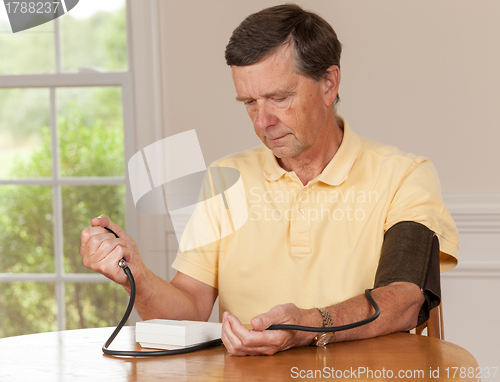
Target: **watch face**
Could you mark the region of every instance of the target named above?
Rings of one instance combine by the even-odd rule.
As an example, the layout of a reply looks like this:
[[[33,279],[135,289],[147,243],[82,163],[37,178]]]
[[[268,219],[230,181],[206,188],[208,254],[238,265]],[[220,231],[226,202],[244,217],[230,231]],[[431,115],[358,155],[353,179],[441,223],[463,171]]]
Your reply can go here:
[[[333,333],[324,333],[318,340],[317,342],[317,346],[326,346],[333,337]]]

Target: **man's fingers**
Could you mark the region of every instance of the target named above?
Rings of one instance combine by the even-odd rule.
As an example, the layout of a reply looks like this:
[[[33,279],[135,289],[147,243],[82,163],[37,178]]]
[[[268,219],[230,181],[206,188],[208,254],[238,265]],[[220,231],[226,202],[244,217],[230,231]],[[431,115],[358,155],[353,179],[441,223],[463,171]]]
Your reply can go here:
[[[251,324],[255,331],[262,331],[268,328],[271,324],[267,324],[268,319],[266,315],[262,314],[251,319]]]
[[[142,266],[138,247],[131,237],[117,225],[110,220],[105,214],[91,220],[92,226],[86,228],[82,231],[80,252],[85,266],[123,285],[128,284],[128,279],[122,270],[118,265],[120,259],[124,258],[134,274],[137,285],[141,284]],[[117,237],[106,229],[112,230],[119,237]]]
[[[95,253],[103,244],[107,245],[110,243],[105,243],[109,240],[116,239],[114,235],[108,232],[102,227],[91,227],[86,229],[88,233],[89,237],[85,245],[84,246],[86,250],[90,251],[90,256],[94,255]]]
[[[232,315],[228,315],[227,320],[230,326],[232,332],[237,339],[238,344],[233,341],[234,346],[240,344],[247,347],[250,346],[255,346],[254,341],[251,334],[252,334],[250,330],[245,327],[238,319],[238,318]]]
[[[280,346],[284,340],[279,338],[282,333],[274,332],[260,332],[252,330],[248,330],[236,317],[226,312],[223,314],[223,324],[222,335],[221,337],[227,349],[230,354],[239,356],[246,355],[255,355],[259,354],[270,355],[280,351]]]
[[[124,240],[120,238],[116,238],[110,233],[106,232],[104,233],[96,234],[91,237],[88,241],[84,248],[84,249],[87,254],[84,259],[91,264],[95,264],[105,258],[117,247],[127,248]],[[127,250],[127,256],[130,256],[130,251]]]
[[[110,229],[116,233],[119,237],[123,237],[125,233],[126,232],[121,229],[121,227],[116,224],[112,221],[107,216],[103,214],[98,217],[94,218],[91,222],[92,226],[95,226],[106,227]]]
[[[284,319],[284,315],[283,306],[278,305],[267,312],[259,315],[253,318],[252,318],[250,322],[253,328],[257,331],[262,331],[268,328],[269,326],[285,322]]]
[[[254,330],[249,330],[234,316],[227,312],[223,313],[223,318],[222,339],[231,355],[254,355],[258,354],[271,355],[286,349],[297,346],[304,346],[308,344],[312,338],[310,335],[298,334],[298,332],[287,330],[265,330],[271,325],[284,323],[289,324],[300,324],[305,312],[312,311],[299,309],[295,304],[289,304],[277,305],[265,313],[252,318],[251,323]],[[304,320],[306,324],[311,320]]]
[[[82,234],[82,247],[81,251],[83,262],[86,267],[98,272],[115,281],[122,283],[126,282],[126,277],[122,274],[121,269],[118,265],[119,260],[124,257],[127,262],[131,257],[131,252],[125,240],[121,238],[117,238],[113,235],[100,226],[86,228]]]
[[[100,261],[100,272],[110,279],[125,279],[122,268],[117,265],[120,259],[128,257],[130,252],[127,248],[120,245],[117,245],[108,255],[103,257]]]
[[[91,222],[92,226],[96,226],[107,227],[110,223],[110,219],[105,215],[100,215],[100,216],[93,219],[92,220]]]
[[[235,348],[241,348],[241,342],[239,338],[235,334],[229,320],[229,315],[225,311],[225,317],[223,320],[222,330],[222,334],[221,338],[226,347],[231,354],[235,354]]]
[[[130,256],[130,252],[126,246],[125,240],[113,237],[113,238],[108,239],[101,242],[94,253],[90,256],[94,262],[98,262],[115,253],[119,252],[123,255],[117,259],[119,260],[125,256]]]

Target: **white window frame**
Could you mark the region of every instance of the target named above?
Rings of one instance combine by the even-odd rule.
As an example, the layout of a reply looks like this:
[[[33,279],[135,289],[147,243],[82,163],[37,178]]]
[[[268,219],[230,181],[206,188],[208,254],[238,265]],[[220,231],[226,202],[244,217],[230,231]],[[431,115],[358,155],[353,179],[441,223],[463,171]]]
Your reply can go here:
[[[127,189],[126,196],[126,214],[125,219],[128,233],[134,238],[138,238],[138,220],[128,184],[127,170],[124,169],[125,175],[120,177],[60,177],[59,172],[59,164],[56,109],[56,89],[66,87],[117,86],[121,88],[122,94],[122,100],[125,167],[130,157],[136,152],[135,141],[135,112],[133,65],[134,61],[132,53],[131,18],[131,2],[137,7],[137,0],[128,0],[126,4],[127,10],[127,36],[128,70],[121,72],[70,73],[61,73],[59,19],[54,20],[54,38],[56,61],[56,74],[10,75],[0,75],[0,89],[9,88],[48,88],[50,92],[50,120],[52,140],[52,178],[33,178],[0,180],[0,185],[40,185],[53,187],[53,229],[55,273],[0,273],[0,283],[30,281],[55,283],[57,307],[57,318],[58,330],[66,330],[65,283],[93,283],[110,282],[110,280],[100,274],[64,273],[63,260],[62,202],[61,187],[67,185],[125,185]]]

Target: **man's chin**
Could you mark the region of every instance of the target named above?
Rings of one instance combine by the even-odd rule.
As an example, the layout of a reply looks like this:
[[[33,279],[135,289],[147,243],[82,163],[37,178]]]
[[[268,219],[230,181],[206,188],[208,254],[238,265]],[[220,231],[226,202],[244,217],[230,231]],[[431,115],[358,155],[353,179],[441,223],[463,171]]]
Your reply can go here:
[[[281,159],[285,158],[289,158],[294,156],[289,147],[274,147],[272,149],[274,156]]]
[[[269,142],[264,142],[267,147],[273,152],[274,156],[281,159],[286,158],[290,158],[295,157],[298,153],[297,147],[284,144],[284,142],[280,144],[274,145]]]

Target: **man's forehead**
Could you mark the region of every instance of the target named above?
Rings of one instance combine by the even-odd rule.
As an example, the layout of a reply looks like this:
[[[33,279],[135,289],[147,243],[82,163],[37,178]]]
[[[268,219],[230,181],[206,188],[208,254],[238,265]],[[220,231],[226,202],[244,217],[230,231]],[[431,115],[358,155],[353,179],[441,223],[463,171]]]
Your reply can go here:
[[[271,75],[264,77],[252,78],[251,74],[248,75],[233,77],[238,101],[245,101],[254,98],[281,98],[295,94],[299,86],[299,75],[295,73],[290,75],[278,76]]]
[[[234,83],[238,94],[237,100],[247,99],[249,94],[241,94],[248,92],[256,92],[261,97],[275,97],[287,95],[295,92],[301,77],[304,77],[296,71],[293,56],[290,52],[285,52],[283,47],[277,52],[267,57],[256,64],[245,66],[231,66]]]

